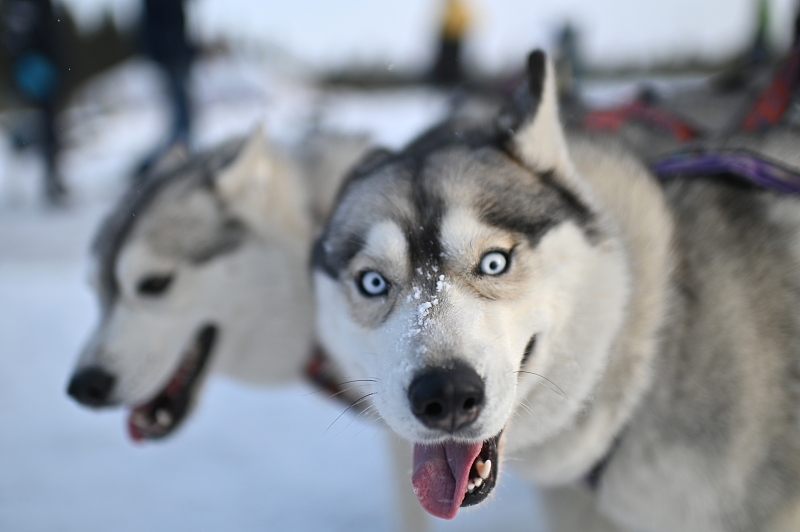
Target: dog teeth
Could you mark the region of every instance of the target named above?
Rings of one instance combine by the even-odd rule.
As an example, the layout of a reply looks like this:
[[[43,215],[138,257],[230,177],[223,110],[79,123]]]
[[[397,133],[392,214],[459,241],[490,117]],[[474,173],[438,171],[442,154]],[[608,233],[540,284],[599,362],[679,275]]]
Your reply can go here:
[[[492,464],[491,460],[487,460],[485,462],[478,460],[475,465],[476,470],[481,478],[484,480],[488,479],[491,472]]]
[[[481,487],[483,483],[483,479],[479,477],[475,477],[477,478],[470,479],[470,481],[469,481],[466,489],[467,493],[471,493],[476,489],[480,488]]]
[[[173,420],[172,416],[168,410],[161,408],[163,409],[159,409],[155,412],[155,416],[157,423],[163,427],[167,427],[171,425]]]

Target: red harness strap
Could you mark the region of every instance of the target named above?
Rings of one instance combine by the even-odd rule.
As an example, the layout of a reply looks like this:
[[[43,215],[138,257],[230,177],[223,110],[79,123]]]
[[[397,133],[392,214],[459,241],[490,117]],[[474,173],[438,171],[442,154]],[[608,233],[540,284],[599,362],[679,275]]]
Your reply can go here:
[[[356,395],[351,394],[348,390],[342,387],[345,383],[342,380],[334,363],[320,346],[316,345],[312,350],[305,367],[305,375],[308,380],[315,385],[319,386],[323,389],[329,391],[332,398],[347,404],[350,409],[357,413],[362,412],[368,404]]]
[[[702,133],[697,127],[675,114],[654,104],[638,99],[632,102],[613,109],[597,110],[589,112],[584,119],[584,127],[591,131],[617,131],[629,120],[636,120],[652,126],[653,128],[667,132],[678,141],[683,142],[699,137]]]
[[[774,125],[779,121],[790,104],[792,100],[793,93],[800,80],[800,44],[797,44],[778,68],[768,86],[761,92],[754,105],[745,117],[740,128],[746,131],[762,131]]]

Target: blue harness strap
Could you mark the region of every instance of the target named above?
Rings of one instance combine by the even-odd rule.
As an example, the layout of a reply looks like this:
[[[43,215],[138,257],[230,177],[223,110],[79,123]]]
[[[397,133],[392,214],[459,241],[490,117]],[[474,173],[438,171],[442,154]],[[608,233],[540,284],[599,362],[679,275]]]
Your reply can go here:
[[[685,152],[667,157],[653,164],[652,169],[661,180],[676,175],[708,175],[731,174],[762,188],[789,194],[800,194],[800,173],[781,164],[746,151],[732,150],[734,151],[705,151]]]

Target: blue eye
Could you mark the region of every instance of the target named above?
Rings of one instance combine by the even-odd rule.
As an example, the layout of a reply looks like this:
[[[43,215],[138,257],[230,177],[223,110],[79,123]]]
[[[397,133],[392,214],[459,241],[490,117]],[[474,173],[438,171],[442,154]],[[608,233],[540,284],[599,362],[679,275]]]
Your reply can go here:
[[[509,261],[506,254],[498,251],[494,251],[485,254],[482,258],[480,264],[480,272],[485,275],[497,276],[505,272],[507,269]]]
[[[359,286],[363,294],[369,297],[373,297],[383,295],[388,292],[388,284],[381,274],[375,271],[366,271],[361,276],[359,282]]]

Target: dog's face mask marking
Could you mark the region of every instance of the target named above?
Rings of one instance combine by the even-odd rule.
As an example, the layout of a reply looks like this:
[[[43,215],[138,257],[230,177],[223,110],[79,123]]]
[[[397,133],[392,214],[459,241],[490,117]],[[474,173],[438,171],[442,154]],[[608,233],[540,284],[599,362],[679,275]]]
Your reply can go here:
[[[402,152],[354,172],[314,253],[319,333],[324,345],[355,377],[375,380],[371,398],[383,418],[400,435],[416,443],[413,484],[422,505],[434,515],[451,519],[460,507],[484,500],[496,482],[499,436],[513,429],[512,414],[517,410],[540,419],[527,439],[542,439],[560,430],[577,412],[601,373],[611,336],[601,331],[607,323],[584,323],[582,330],[569,330],[586,309],[594,313],[608,290],[608,321],[618,322],[624,305],[624,280],[619,272],[619,250],[607,241],[602,222],[571,184],[571,169],[562,140],[550,139],[528,150],[517,141],[526,135],[537,137],[558,126],[552,111],[539,111],[538,118],[512,135],[492,129],[447,125],[424,136]],[[547,165],[542,167],[522,162],[531,159]],[[580,357],[564,357],[578,350]]]
[[[414,184],[407,169],[398,166],[377,178],[399,191],[419,187],[416,200],[437,205],[439,212],[420,223],[414,196],[387,198],[377,187],[375,197],[368,192],[374,185],[368,179],[356,184],[333,219],[347,212],[367,212],[383,201],[394,216],[355,222],[362,227],[345,227],[344,232],[330,231],[319,244],[325,252],[317,278],[322,335],[359,375],[379,379],[374,403],[396,431],[414,441],[440,441],[448,439],[484,440],[499,434],[513,408],[523,356],[533,337],[546,332],[554,321],[551,310],[582,276],[583,265],[592,258],[594,246],[581,212],[574,211],[542,178],[526,170],[494,148],[485,147],[472,154],[459,146],[431,155]],[[453,431],[430,427],[414,412],[407,395],[412,381],[429,368],[445,368],[457,363],[470,367],[480,378],[484,391],[478,413],[470,424]],[[326,257],[342,262],[335,276],[324,271]],[[527,204],[527,216],[513,210],[512,196]],[[337,246],[351,246],[349,257],[340,258]],[[548,361],[536,359],[539,369]],[[510,202],[512,209],[500,212]]]

